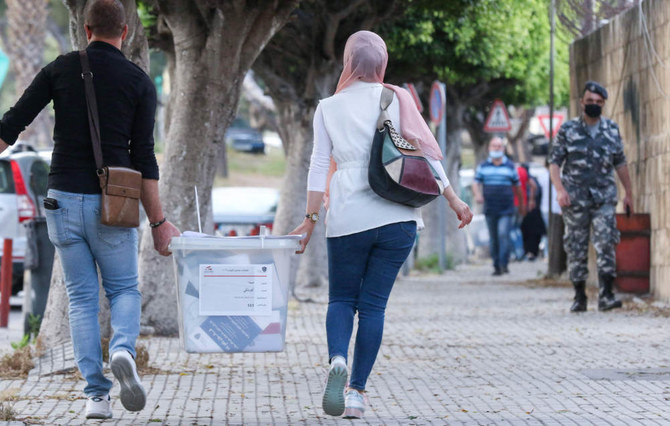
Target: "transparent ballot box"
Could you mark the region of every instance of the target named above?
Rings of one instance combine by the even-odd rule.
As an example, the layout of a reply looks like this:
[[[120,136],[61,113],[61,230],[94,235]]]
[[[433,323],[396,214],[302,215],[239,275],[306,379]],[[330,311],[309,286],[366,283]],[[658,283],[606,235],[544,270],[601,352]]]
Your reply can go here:
[[[184,236],[172,238],[170,246],[172,252],[176,280],[181,343],[186,352],[267,352],[280,351],[284,349],[289,291],[289,276],[290,256],[300,248],[299,236],[210,237],[186,232]]]

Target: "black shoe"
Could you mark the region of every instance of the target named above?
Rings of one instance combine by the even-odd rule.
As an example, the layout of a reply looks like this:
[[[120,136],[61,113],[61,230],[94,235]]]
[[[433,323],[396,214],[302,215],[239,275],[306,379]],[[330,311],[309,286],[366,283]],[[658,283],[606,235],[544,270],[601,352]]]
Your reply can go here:
[[[598,308],[601,311],[607,311],[613,309],[622,307],[622,302],[614,297],[614,295],[607,297],[599,297]]]
[[[587,297],[585,291],[585,282],[577,282],[573,284],[575,291],[575,295],[573,303],[570,308],[570,312],[583,312],[587,311]]]
[[[587,310],[587,300],[586,298],[582,299],[578,299],[576,297],[571,306],[570,309],[571,312],[586,312]]]
[[[505,274],[510,273],[510,272],[507,266],[503,266],[505,267],[502,267],[502,273]]]
[[[495,268],[494,273],[493,271],[492,276],[500,276],[504,273],[503,272],[501,268]]]
[[[599,311],[607,311],[613,309],[622,307],[622,302],[616,299],[612,291],[612,287],[614,279],[614,277],[609,275],[599,275],[599,281],[600,287],[598,307]]]

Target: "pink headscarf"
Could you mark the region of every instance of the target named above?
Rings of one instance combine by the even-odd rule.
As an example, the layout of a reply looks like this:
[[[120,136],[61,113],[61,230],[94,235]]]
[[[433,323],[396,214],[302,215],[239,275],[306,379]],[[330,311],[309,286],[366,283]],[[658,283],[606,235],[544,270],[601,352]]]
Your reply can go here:
[[[388,55],[386,45],[382,38],[375,33],[368,31],[358,31],[350,36],[346,42],[343,61],[344,65],[335,93],[339,92],[356,81],[377,82],[394,91],[399,102],[400,122],[400,132],[405,139],[417,143],[424,153],[434,159],[442,160],[442,153],[436,140],[417,108],[409,92],[403,88],[383,82],[388,60]]]

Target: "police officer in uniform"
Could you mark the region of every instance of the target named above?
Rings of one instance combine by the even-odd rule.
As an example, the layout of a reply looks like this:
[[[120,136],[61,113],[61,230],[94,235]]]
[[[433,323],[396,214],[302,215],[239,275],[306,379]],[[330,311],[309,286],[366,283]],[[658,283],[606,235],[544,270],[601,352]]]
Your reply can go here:
[[[596,251],[599,283],[599,294],[598,309],[604,311],[621,307],[621,302],[614,297],[612,287],[615,276],[615,248],[619,241],[619,233],[616,227],[615,210],[617,199],[617,187],[613,171],[618,175],[625,190],[624,205],[627,211],[633,212],[631,183],[618,125],[611,120],[600,116],[609,94],[598,82],[588,81],[585,86],[580,103],[584,113],[562,125],[552,146],[550,158],[550,170],[551,180],[557,191],[558,202],[562,209],[565,226],[564,244],[568,259],[569,275],[575,289],[575,298],[570,310],[574,312],[582,312],[587,310],[587,298],[585,292],[585,284],[588,274],[588,250],[590,229],[593,228],[593,244]]]

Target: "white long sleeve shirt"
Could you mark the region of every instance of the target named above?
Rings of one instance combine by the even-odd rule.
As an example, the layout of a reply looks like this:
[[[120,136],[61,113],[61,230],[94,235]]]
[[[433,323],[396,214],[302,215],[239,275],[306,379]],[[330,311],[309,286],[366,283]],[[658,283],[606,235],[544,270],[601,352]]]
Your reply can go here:
[[[371,146],[373,140],[380,111],[380,99],[383,86],[379,83],[355,82],[337,94],[322,100],[315,111],[313,126],[314,132],[314,143],[308,178],[308,191],[325,192],[331,154],[337,164],[337,170],[331,179],[329,193],[329,207],[326,218],[326,237],[336,237],[360,232],[393,223],[408,221],[415,221],[419,229],[423,229],[423,223],[419,209],[406,206],[381,198],[370,187],[368,181],[368,170]],[[399,104],[395,97],[388,110],[395,128],[399,130]],[[428,159],[447,186],[449,183],[440,161]]]

